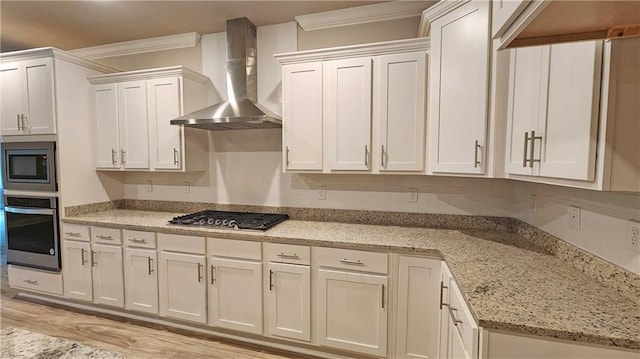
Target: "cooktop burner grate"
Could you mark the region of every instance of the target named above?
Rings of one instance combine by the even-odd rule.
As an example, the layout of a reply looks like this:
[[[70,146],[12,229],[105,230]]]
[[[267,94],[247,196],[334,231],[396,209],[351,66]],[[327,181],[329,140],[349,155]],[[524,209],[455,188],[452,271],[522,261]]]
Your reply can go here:
[[[175,217],[169,221],[170,224],[190,226],[201,226],[219,228],[254,230],[266,230],[286,220],[290,217],[285,214],[251,213],[247,212],[232,212],[222,211],[207,210],[181,216]]]

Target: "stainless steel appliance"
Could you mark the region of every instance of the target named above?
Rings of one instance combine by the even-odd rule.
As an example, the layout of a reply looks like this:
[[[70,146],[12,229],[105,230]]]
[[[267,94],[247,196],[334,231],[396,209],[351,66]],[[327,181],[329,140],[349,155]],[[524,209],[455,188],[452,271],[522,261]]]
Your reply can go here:
[[[247,230],[266,230],[286,220],[290,217],[285,214],[251,213],[245,212],[232,212],[207,210],[182,216],[176,217],[169,221],[170,224],[194,226],[201,226],[219,228]]]
[[[16,196],[6,195],[4,199],[5,223],[5,229],[7,244],[7,263],[55,271],[59,271],[61,267],[60,255],[59,232],[57,205],[57,197]]]
[[[53,192],[57,191],[55,156],[55,151],[56,147],[55,142],[4,142],[2,145],[2,162],[3,184],[5,189],[40,191],[44,191]]]

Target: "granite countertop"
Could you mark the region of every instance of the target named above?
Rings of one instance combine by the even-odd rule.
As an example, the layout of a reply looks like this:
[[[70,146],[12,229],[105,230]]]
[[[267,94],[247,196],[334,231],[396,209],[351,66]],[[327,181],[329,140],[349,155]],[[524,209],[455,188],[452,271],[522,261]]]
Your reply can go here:
[[[485,328],[622,348],[640,350],[640,304],[621,295],[611,288],[593,279],[542,249],[510,232],[479,230],[454,230],[288,220],[264,232],[240,231],[169,225],[168,220],[183,213],[158,212],[119,209],[64,218],[65,223],[118,227],[118,228],[259,241],[386,251],[418,253],[443,258],[449,266],[479,326]]]

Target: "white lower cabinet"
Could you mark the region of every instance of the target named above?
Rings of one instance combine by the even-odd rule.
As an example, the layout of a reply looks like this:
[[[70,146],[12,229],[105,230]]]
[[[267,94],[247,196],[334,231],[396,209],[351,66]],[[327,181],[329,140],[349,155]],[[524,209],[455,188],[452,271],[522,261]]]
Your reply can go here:
[[[267,265],[268,281],[265,285],[266,330],[268,335],[281,338],[292,339],[309,342],[311,338],[311,283],[310,260],[310,247],[301,246],[265,243],[264,248],[265,256],[268,261]]]
[[[207,243],[210,277],[208,293],[209,317],[208,324],[212,326],[231,329],[256,334],[262,334],[262,276],[261,243],[257,242],[240,241],[212,238],[208,238]]]
[[[316,273],[316,328],[318,344],[325,346],[372,355],[386,357],[387,351],[388,280],[386,273],[387,263],[387,254],[328,248],[314,248],[317,268]],[[383,268],[385,273],[377,274],[362,273],[367,269],[373,270]]]
[[[439,321],[438,301],[439,297],[440,273],[441,260],[435,259],[405,256],[400,256],[398,262],[398,275],[396,284],[397,294],[396,311],[397,315],[396,330],[396,358],[400,359],[419,358],[436,358],[438,353]]]
[[[206,295],[205,244],[204,237],[178,235],[158,233],[159,264],[158,269],[160,315],[166,317],[201,323],[206,323],[207,316]],[[192,254],[176,252],[178,249]]]
[[[63,232],[62,250],[64,292],[66,297],[80,300],[91,301],[95,303],[119,307],[124,307],[123,263],[120,233],[119,229],[96,227],[79,226],[65,225]]]
[[[151,232],[146,232],[123,230],[123,240],[126,247],[124,251],[125,297],[125,308],[128,310],[134,310],[152,314],[158,314],[158,266],[155,237],[155,233]]]

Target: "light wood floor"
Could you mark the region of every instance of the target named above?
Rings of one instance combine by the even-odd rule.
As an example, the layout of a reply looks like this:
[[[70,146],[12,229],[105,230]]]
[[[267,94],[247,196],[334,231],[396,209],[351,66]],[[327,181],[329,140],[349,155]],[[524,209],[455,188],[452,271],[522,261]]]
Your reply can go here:
[[[175,333],[162,328],[156,328],[132,324],[127,322],[89,315],[13,298],[17,291],[8,287],[5,252],[4,245],[0,253],[1,263],[0,328],[12,326],[85,344],[90,346],[120,353],[126,358],[178,358],[182,359],[195,358],[254,359],[313,358],[308,356],[283,352],[268,348],[264,348],[226,340],[222,341],[211,336],[195,333]]]

